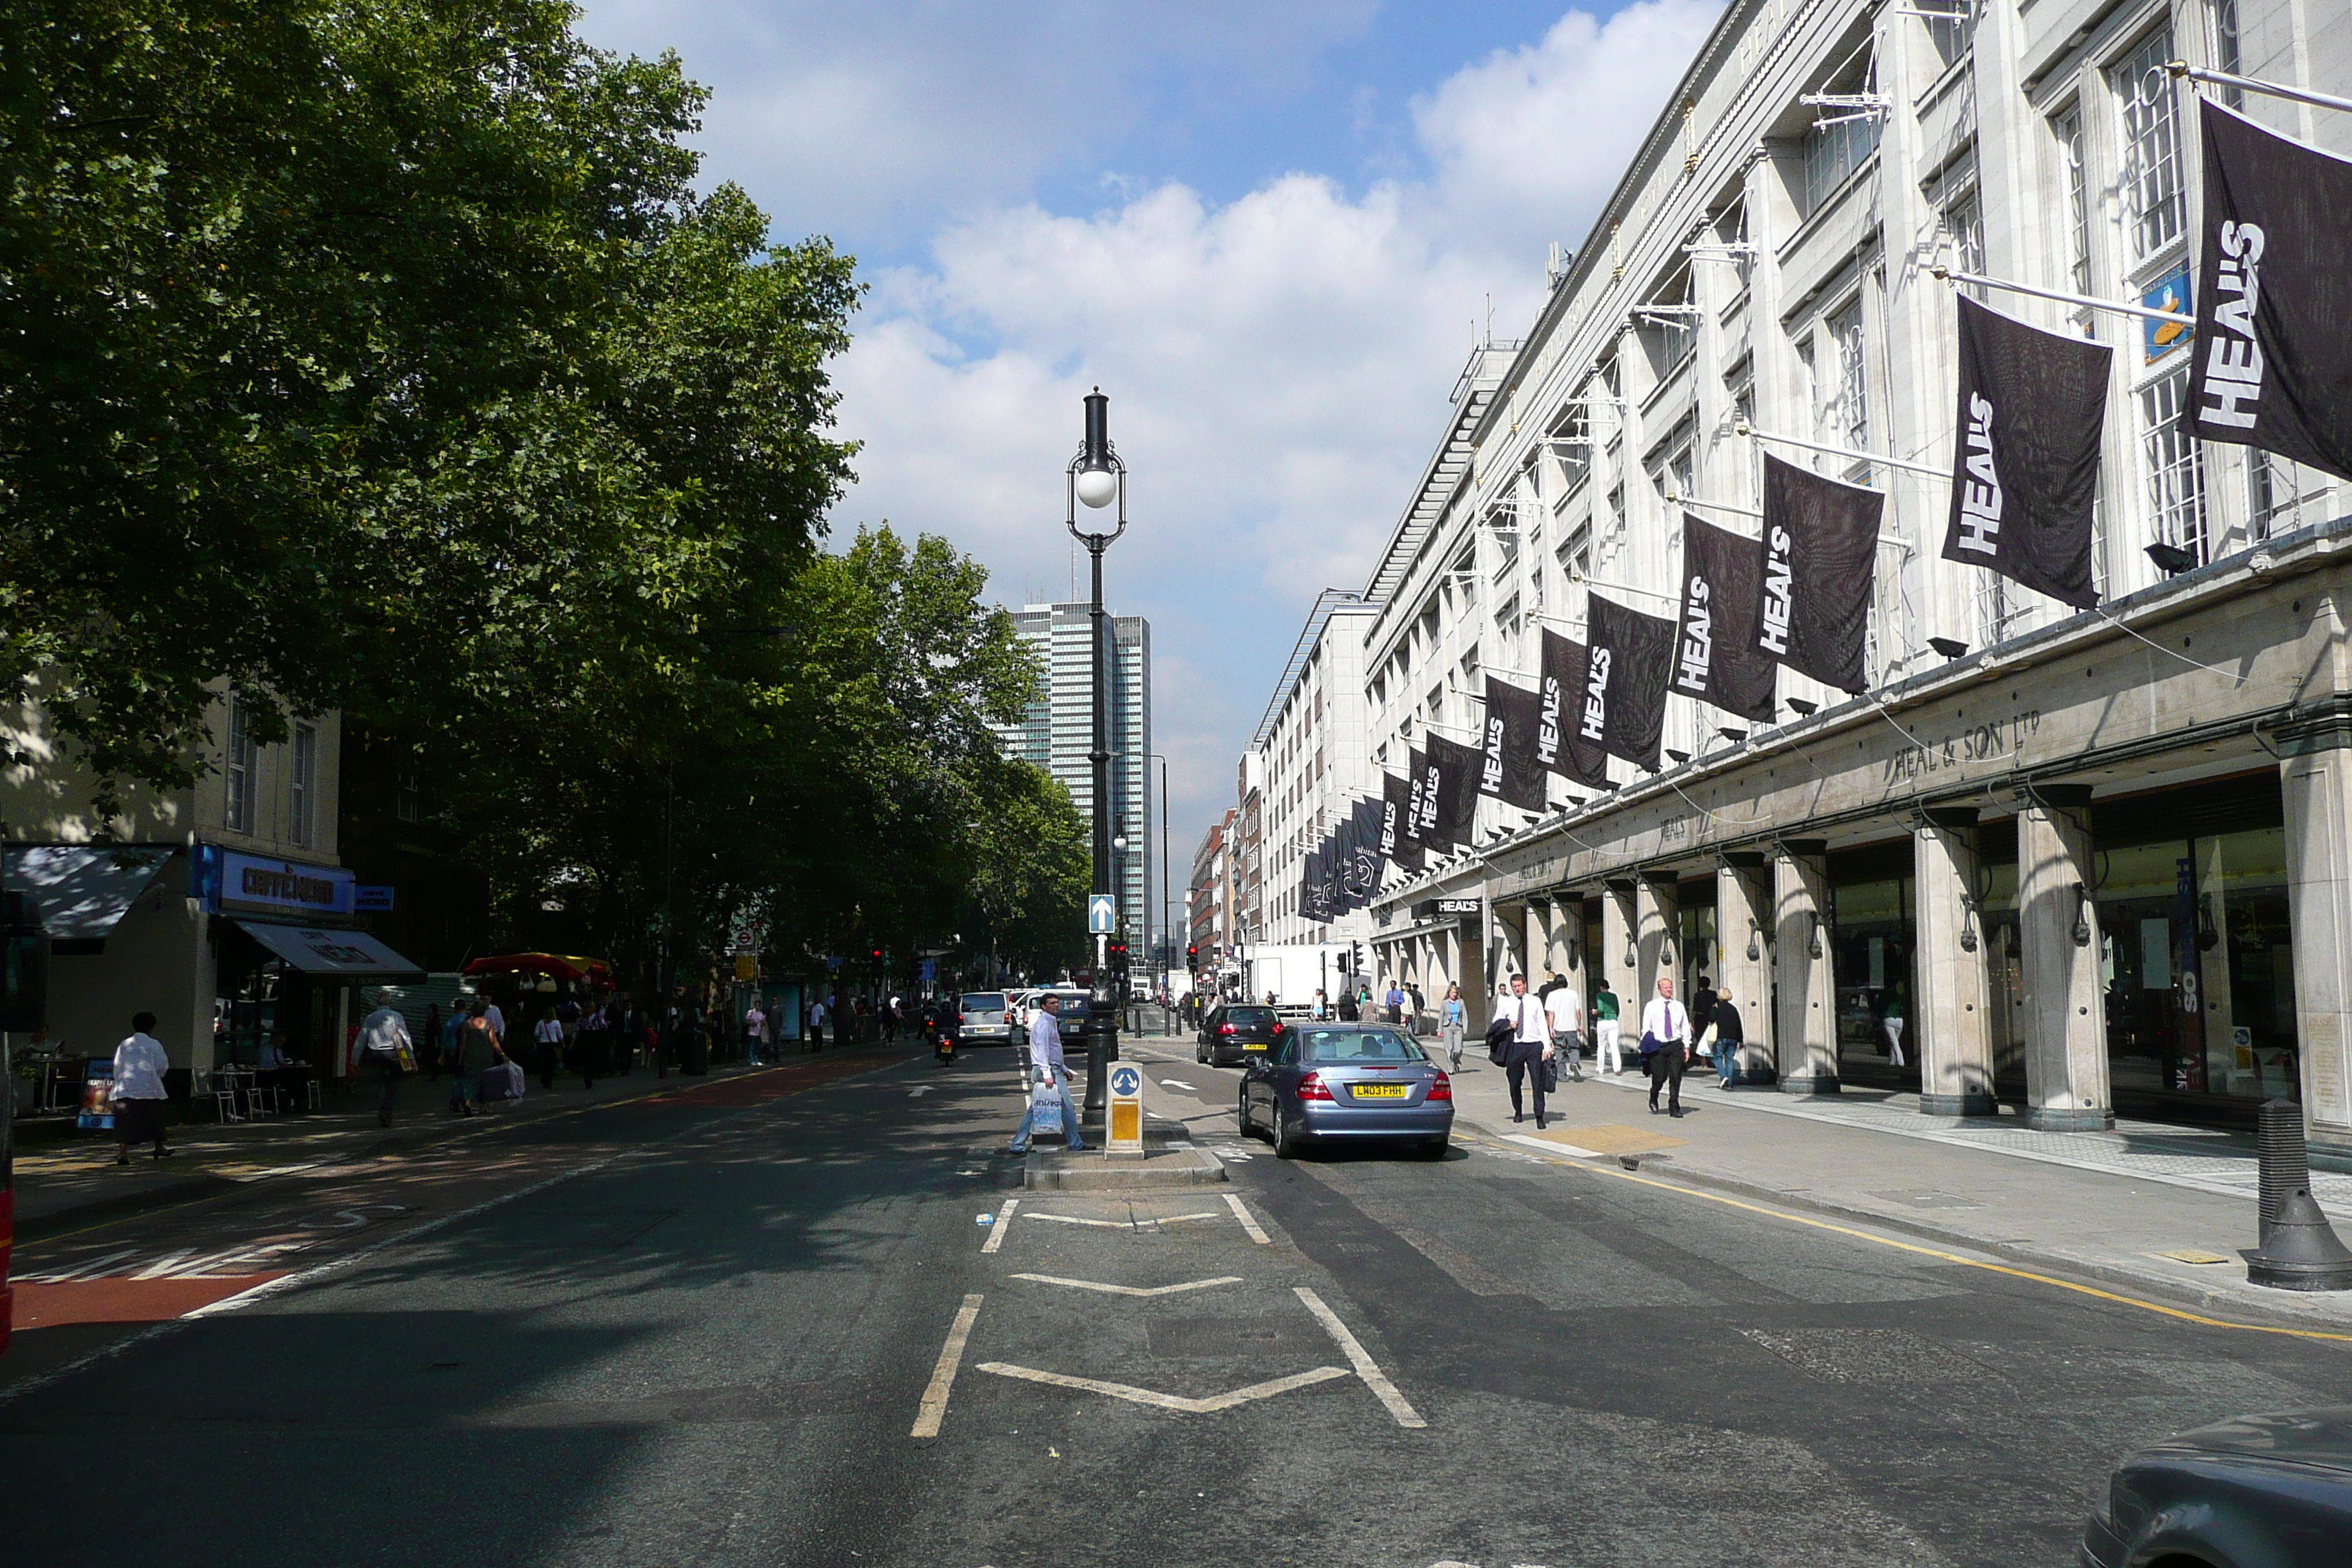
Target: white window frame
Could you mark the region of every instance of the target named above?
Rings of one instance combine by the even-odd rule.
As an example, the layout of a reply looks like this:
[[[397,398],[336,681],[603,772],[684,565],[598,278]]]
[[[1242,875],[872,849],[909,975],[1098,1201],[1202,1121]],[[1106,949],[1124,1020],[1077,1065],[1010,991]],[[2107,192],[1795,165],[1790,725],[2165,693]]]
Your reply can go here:
[[[299,722],[293,726],[289,746],[289,838],[296,846],[315,847],[319,762],[319,731],[317,725]]]
[[[255,829],[257,798],[260,783],[259,749],[252,737],[246,706],[234,699],[228,705],[224,752],[224,826],[229,831],[251,835]]]

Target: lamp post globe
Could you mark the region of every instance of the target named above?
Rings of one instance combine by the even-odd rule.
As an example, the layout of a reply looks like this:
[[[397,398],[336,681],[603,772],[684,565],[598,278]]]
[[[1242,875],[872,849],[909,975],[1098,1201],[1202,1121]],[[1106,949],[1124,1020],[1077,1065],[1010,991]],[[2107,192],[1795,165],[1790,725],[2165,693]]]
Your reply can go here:
[[[1098,510],[1109,504],[1117,497],[1118,477],[1108,468],[1090,468],[1080,470],[1076,479],[1076,490],[1078,500],[1088,508]]]

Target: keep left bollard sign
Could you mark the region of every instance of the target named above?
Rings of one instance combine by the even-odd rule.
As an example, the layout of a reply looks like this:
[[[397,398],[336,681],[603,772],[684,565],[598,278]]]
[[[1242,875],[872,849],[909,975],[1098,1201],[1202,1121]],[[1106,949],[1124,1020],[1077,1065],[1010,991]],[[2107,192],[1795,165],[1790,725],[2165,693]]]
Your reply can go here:
[[[1140,1102],[1141,1073],[1136,1066],[1125,1062],[1114,1064],[1108,1078],[1109,1098],[1106,1147],[1108,1152],[1140,1154],[1143,1151],[1142,1115]]]

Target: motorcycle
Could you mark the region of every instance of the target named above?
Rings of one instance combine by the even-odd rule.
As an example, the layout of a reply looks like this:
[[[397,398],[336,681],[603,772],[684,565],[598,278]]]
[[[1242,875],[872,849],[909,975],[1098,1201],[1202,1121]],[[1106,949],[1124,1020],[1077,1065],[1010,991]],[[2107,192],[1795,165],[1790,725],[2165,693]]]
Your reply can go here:
[[[934,1031],[934,1048],[935,1059],[940,1067],[950,1066],[955,1058],[957,1045],[956,1032],[951,1028],[939,1028]]]

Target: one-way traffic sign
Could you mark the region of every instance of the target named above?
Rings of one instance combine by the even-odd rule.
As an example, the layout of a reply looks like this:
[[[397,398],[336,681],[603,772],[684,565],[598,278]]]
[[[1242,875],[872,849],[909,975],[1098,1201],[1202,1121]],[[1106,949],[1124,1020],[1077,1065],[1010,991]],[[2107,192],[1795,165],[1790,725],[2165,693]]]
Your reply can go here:
[[[1088,934],[1114,934],[1117,929],[1114,900],[1108,893],[1097,893],[1090,896],[1088,907]]]

